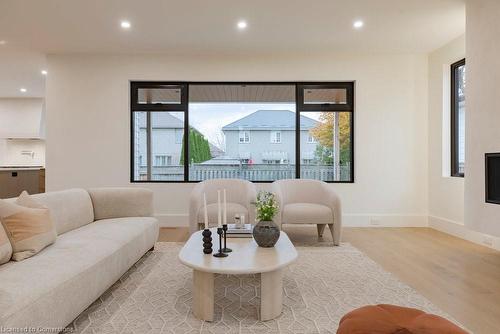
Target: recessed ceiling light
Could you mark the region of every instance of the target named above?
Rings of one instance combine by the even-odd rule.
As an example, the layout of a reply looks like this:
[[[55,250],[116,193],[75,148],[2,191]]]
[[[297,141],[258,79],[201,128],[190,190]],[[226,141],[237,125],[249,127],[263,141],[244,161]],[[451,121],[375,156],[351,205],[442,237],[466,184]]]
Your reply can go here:
[[[41,70],[41,74],[43,75],[47,75],[48,73],[48,71],[46,70]]]
[[[4,40],[0,40],[0,45],[5,45],[7,42]]]
[[[121,20],[120,26],[121,24],[121,28],[126,29],[130,29],[131,27],[131,23],[129,21],[123,20],[122,22]]]
[[[242,20],[237,23],[237,27],[239,30],[243,30],[246,29],[248,25],[246,21]]]
[[[353,25],[354,28],[359,29],[363,27],[364,26],[364,22],[360,20],[358,20],[354,22]]]
[[[20,92],[22,93],[26,93],[27,91],[27,89],[25,88],[20,88]]]

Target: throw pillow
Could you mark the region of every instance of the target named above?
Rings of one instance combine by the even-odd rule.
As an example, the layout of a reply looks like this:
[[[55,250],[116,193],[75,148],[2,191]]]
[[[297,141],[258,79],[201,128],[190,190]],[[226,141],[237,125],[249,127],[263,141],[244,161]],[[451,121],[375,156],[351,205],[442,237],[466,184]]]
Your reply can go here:
[[[4,229],[0,223],[0,265],[10,261],[10,260],[12,256],[12,247],[8,237]]]
[[[11,243],[13,253],[11,258],[16,261],[20,261],[35,255],[47,246],[53,243],[56,239],[57,234],[48,209],[34,200],[24,191],[17,200],[15,204],[4,201],[0,201],[0,220]]]

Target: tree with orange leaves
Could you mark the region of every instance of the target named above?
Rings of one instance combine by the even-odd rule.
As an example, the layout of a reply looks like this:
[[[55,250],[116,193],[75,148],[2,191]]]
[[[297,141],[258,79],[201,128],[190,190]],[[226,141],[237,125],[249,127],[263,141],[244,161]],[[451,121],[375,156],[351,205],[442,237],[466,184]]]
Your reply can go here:
[[[327,164],[333,164],[334,156],[334,150],[335,144],[334,140],[335,134],[335,115],[339,115],[339,130],[338,128],[339,137],[340,163],[341,165],[351,160],[350,151],[350,113],[346,112],[340,112],[336,113],[332,112],[321,112],[319,119],[319,123],[309,131],[311,135],[318,143],[315,154],[318,161]]]

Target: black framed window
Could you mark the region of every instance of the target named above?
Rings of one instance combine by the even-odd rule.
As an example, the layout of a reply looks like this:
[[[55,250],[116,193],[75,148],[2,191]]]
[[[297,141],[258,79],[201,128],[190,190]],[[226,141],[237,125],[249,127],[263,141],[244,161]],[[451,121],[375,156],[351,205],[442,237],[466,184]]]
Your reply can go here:
[[[354,127],[354,87],[353,83],[332,83],[330,84],[302,84],[297,86],[299,128],[303,129],[312,118],[316,123],[308,132],[300,131],[297,147],[299,151],[297,163],[297,178],[318,179],[330,182],[348,182],[354,179],[353,145]]]
[[[465,101],[466,73],[466,63],[465,59],[463,59],[451,65],[451,175],[457,177],[464,177],[465,167],[465,114],[466,110]]]
[[[184,142],[186,135],[188,121],[187,106],[187,86],[183,84],[137,83],[132,82],[131,87],[131,182],[153,182],[184,181],[187,174],[185,160],[187,148]]]
[[[195,182],[215,178],[237,178],[260,182],[269,182],[286,178],[301,178],[316,179],[328,182],[354,183],[354,82],[348,82],[180,82],[131,82],[131,182]]]

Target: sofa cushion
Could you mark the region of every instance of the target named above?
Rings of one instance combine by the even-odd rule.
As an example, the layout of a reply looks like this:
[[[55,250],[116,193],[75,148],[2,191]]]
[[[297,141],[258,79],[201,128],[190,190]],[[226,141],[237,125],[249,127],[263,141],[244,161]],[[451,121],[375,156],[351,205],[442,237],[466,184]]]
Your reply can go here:
[[[153,193],[151,190],[142,188],[132,188],[101,188],[89,189],[88,191],[91,198],[94,211],[94,220],[125,217],[149,217],[153,215]]]
[[[69,189],[71,190],[58,191],[31,195],[30,197],[46,207],[50,210],[51,217],[56,227],[57,234],[60,235],[90,223],[94,221],[94,216],[92,204],[90,197],[87,191],[83,189]],[[9,199],[10,202],[15,202],[17,199]]]
[[[158,224],[155,218],[141,217],[103,220],[82,227],[59,236],[54,244],[46,248],[36,255],[21,262],[10,262],[0,266],[0,323],[5,327],[65,327],[106,290],[148,250],[153,246],[158,236]]]
[[[230,203],[226,203],[227,213],[227,222],[230,224],[234,223],[234,218],[235,214],[245,214],[245,223],[249,223],[248,220],[248,210],[244,206],[237,203]],[[207,204],[208,220],[210,226],[216,226],[218,222],[218,207],[217,203]],[[204,224],[204,210],[203,205],[198,211],[198,217],[197,219],[199,224]]]
[[[282,222],[289,224],[333,224],[333,214],[331,209],[325,205],[309,203],[294,203],[292,204],[287,204],[283,207],[282,216]]]

